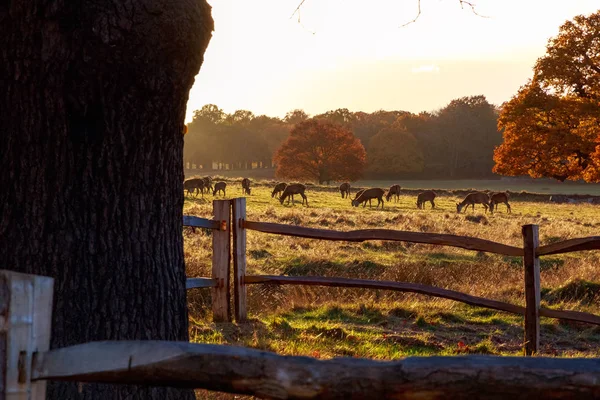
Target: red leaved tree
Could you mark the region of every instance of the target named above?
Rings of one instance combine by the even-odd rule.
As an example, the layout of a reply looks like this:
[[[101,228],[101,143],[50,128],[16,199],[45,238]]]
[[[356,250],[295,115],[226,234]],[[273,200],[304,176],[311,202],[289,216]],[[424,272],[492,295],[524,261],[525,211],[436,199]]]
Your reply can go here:
[[[332,181],[354,181],[361,177],[366,164],[366,152],[360,141],[348,130],[338,125],[329,122],[317,120],[309,120],[295,125],[288,138],[275,153],[274,160],[277,166],[276,177],[281,178],[316,181],[320,183]]]

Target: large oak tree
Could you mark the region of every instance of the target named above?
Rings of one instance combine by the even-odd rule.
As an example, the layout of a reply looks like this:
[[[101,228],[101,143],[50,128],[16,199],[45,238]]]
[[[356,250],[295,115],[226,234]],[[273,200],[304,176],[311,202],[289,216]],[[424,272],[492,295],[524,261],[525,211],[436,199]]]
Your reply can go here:
[[[0,2],[0,200],[0,264],[6,269],[55,277],[52,347],[61,347],[94,340],[154,339],[188,340],[185,282],[182,238],[183,174],[182,162],[183,124],[188,96],[214,28],[209,7],[205,1],[170,0],[70,1],[11,0]],[[65,383],[49,385],[48,394],[51,399],[192,399],[193,392],[170,389]]]

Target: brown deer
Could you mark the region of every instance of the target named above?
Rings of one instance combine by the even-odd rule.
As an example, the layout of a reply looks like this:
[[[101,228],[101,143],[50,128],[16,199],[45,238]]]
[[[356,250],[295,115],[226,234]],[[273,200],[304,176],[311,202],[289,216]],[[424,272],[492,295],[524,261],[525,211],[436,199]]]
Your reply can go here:
[[[213,196],[215,196],[218,192],[222,191],[223,192],[223,196],[226,196],[226,182],[221,182],[223,181],[215,183],[213,191]]]
[[[436,192],[428,190],[430,191],[426,191],[419,193],[416,204],[418,209],[423,209],[424,207],[424,203],[426,202],[430,202],[431,204],[432,209],[436,207],[435,206],[434,200],[436,196]]]
[[[376,207],[377,209],[381,203],[383,210],[384,199],[383,201],[383,196],[385,192],[382,188],[372,188],[371,189],[367,189],[357,193],[357,196],[352,201],[352,206],[357,207],[362,203],[364,208],[366,205],[366,203],[368,200],[371,208],[371,200],[376,198],[378,199],[378,203]]]
[[[283,192],[287,186],[287,184],[283,182],[279,183],[274,187],[274,188],[272,192],[272,198],[276,197],[274,196],[276,195]]]
[[[248,178],[244,178],[242,181],[242,190],[245,194],[250,195],[251,193],[250,185],[250,181]]]
[[[285,189],[279,199],[282,205],[284,201],[287,197],[289,205],[290,196],[292,201],[292,206],[294,203],[293,195],[300,194],[303,199],[302,205],[306,202],[306,206],[308,207],[308,200],[305,194],[306,187],[302,184],[289,184]]]
[[[349,183],[345,182],[340,185],[339,188],[342,198],[346,198],[350,196],[350,187],[351,187]]]
[[[208,192],[213,190],[212,182],[212,178],[208,176],[202,178],[204,182],[204,187],[208,194]]]
[[[188,194],[188,195],[193,194],[197,194],[198,190],[203,196],[204,181],[200,178],[190,178],[192,179],[185,180],[184,183],[184,190],[187,190]]]
[[[398,201],[400,196],[401,186],[396,184],[397,185],[392,185],[389,189],[386,196],[386,199],[389,203],[392,196],[395,196],[395,202],[397,202]]]
[[[511,208],[508,202],[509,196],[507,192],[500,192],[496,193],[493,193],[490,199],[489,208],[490,206],[490,212],[494,213],[493,212],[495,207],[496,208],[499,203],[503,203],[506,205],[507,209],[507,213],[511,213]]]
[[[475,204],[482,204],[485,209],[485,212],[487,212],[490,201],[489,194],[482,192],[473,192],[469,193],[461,203],[456,203],[457,209],[457,213],[460,213],[464,207],[466,212],[469,206],[473,206],[472,207],[473,212]]]

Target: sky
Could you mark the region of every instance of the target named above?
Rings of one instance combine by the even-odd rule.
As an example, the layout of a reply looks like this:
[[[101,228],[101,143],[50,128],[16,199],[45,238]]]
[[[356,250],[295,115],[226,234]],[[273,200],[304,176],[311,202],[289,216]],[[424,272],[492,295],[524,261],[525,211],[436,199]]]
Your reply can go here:
[[[208,0],[212,7],[215,29],[202,66],[189,97],[186,121],[190,121],[194,111],[206,104],[215,104],[228,113],[241,109],[282,118],[289,110],[302,109],[311,115],[345,107],[352,111],[401,110],[414,112],[438,110],[459,97],[484,94],[491,103],[499,105],[510,98],[531,76],[535,61],[544,54],[548,39],[556,35],[561,24],[579,14],[590,14],[600,9],[599,0],[471,0],[478,15],[468,7],[461,8],[459,0],[421,0],[421,14],[415,22],[402,26],[417,16],[418,0],[306,0],[298,13],[293,14],[301,0]]]

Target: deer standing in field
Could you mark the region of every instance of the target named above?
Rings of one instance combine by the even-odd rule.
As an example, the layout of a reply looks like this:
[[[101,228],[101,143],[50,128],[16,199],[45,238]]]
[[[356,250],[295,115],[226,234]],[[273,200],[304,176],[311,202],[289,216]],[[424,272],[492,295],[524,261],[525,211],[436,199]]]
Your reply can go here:
[[[274,187],[274,188],[272,192],[272,198],[276,197],[274,196],[276,195],[283,192],[287,186],[287,184],[283,182],[279,183]]]
[[[204,182],[204,187],[208,194],[208,192],[213,190],[212,182],[212,178],[208,176],[202,178]]]
[[[215,183],[213,191],[213,196],[215,196],[218,192],[222,191],[225,198],[226,194],[226,182],[221,182],[223,181]]]
[[[383,196],[385,192],[382,188],[373,188],[367,189],[357,193],[357,196],[352,201],[352,206],[357,207],[363,202],[363,209],[366,205],[366,203],[368,200],[371,208],[371,200],[377,198],[378,202],[376,208],[378,208],[380,203],[383,209],[384,203]]]
[[[482,204],[485,209],[485,212],[487,212],[490,201],[489,194],[482,192],[473,192],[469,193],[461,203],[456,203],[457,209],[457,213],[460,213],[464,207],[466,212],[469,206],[473,206],[472,207],[473,212],[475,204]]]
[[[489,205],[490,209],[490,213],[491,211],[492,213],[499,203],[503,203],[506,205],[507,209],[507,213],[511,213],[511,208],[508,202],[509,196],[507,192],[499,192],[492,194]]]
[[[345,182],[340,185],[339,188],[342,198],[346,198],[350,196],[350,187],[351,187],[349,183]]]
[[[188,195],[193,194],[197,194],[198,190],[203,196],[204,181],[200,178],[190,178],[192,179],[185,180],[184,183],[184,190],[187,190],[188,194]]]
[[[302,205],[306,202],[306,206],[308,207],[308,200],[305,194],[306,187],[302,184],[289,184],[285,189],[279,199],[282,205],[284,201],[288,197],[288,205],[291,197],[292,202],[293,206],[294,202],[293,196],[296,194],[300,194],[303,199]]]
[[[417,198],[417,208],[422,209],[424,208],[424,203],[426,202],[430,202],[431,204],[432,209],[436,207],[435,206],[434,200],[437,194],[433,191],[426,191],[419,193],[419,194]]]
[[[392,185],[389,189],[386,196],[386,199],[389,203],[392,196],[395,196],[395,202],[397,202],[398,201],[400,196],[401,186],[396,184],[397,185]]]
[[[248,178],[244,178],[242,181],[242,190],[245,194],[250,195],[251,193],[250,185],[250,181]]]

